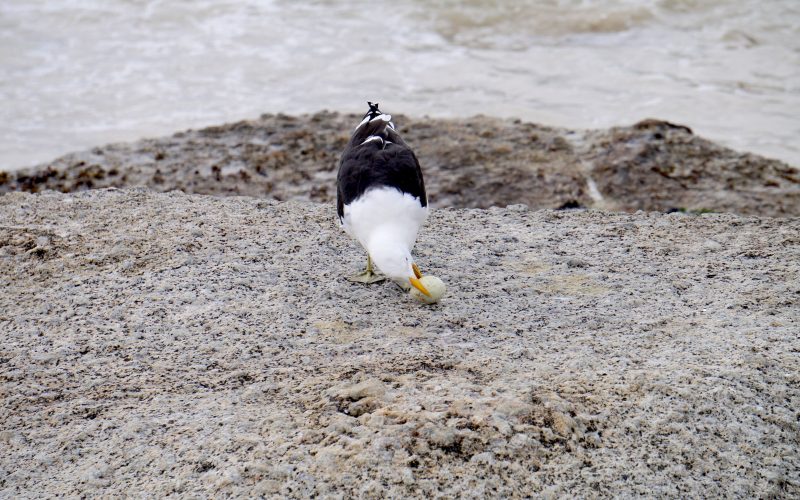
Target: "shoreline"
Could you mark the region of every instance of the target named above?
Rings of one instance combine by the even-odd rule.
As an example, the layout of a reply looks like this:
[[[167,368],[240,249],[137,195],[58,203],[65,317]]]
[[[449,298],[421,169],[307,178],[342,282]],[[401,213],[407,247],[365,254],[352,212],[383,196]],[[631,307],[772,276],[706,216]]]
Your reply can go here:
[[[463,119],[412,118],[396,114],[397,127],[420,158],[433,207],[478,208],[523,204],[533,208],[583,207],[630,212],[638,210],[655,211],[726,212],[783,217],[800,215],[800,170],[780,161],[734,151],[694,135],[687,127],[658,120],[644,120],[632,126],[580,131],[538,125],[517,120],[479,116]],[[255,119],[175,133],[171,136],[102,146],[70,154],[34,167],[0,173],[0,192],[52,190],[67,192],[106,187],[145,187],[158,191],[180,190],[189,193],[220,195],[245,195],[280,200],[303,200],[328,203],[335,197],[335,179],[338,159],[357,116],[328,111],[298,116],[267,114]]]

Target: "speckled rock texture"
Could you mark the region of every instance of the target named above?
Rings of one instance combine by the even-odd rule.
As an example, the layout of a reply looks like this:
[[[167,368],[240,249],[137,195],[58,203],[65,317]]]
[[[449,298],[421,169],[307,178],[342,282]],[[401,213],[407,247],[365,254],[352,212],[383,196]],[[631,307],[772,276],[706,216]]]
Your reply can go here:
[[[606,497],[798,497],[800,493],[800,327],[800,220],[712,214],[610,213],[598,211],[533,211],[526,208],[435,210],[422,231],[415,254],[422,270],[445,280],[449,294],[436,306],[421,305],[392,284],[357,286],[342,279],[363,265],[364,253],[336,226],[333,205],[128,190],[95,190],[78,193],[5,194],[0,203],[0,498],[65,496],[210,497],[234,496],[363,498]]]
[[[433,207],[478,208],[526,203],[530,208],[589,207],[617,211],[709,211],[772,216],[800,216],[800,170],[782,162],[724,148],[694,135],[689,128],[659,120],[645,120],[632,126],[590,131],[561,129],[513,120],[503,120],[481,116],[450,120],[393,115],[399,130],[420,159]],[[310,116],[266,115],[255,119],[126,144],[114,144],[68,155],[42,165],[15,172],[0,173],[0,192],[49,189],[66,192],[105,187],[145,186],[158,191],[181,190],[189,194],[242,195],[281,200],[302,200],[329,203],[335,198],[335,177],[341,152],[360,116],[321,111]]]

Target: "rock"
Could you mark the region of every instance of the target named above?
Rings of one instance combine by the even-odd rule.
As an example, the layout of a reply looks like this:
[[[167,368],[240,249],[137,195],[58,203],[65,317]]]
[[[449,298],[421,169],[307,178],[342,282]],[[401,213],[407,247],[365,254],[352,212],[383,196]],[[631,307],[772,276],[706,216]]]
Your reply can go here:
[[[567,266],[571,268],[584,268],[589,267],[589,264],[585,261],[580,259],[572,258],[566,261]]]
[[[477,464],[486,465],[491,465],[495,463],[495,459],[493,453],[489,452],[484,452],[471,456],[470,462]]]
[[[416,118],[393,115],[405,141],[413,147],[423,167],[429,199],[433,207],[482,208],[509,206],[509,210],[594,208],[623,211],[681,211],[687,213],[724,212],[782,217],[800,215],[800,170],[782,162],[724,148],[694,135],[688,127],[651,119],[630,126],[599,130],[577,131],[547,127],[518,120],[503,120],[481,116],[457,119]],[[336,194],[335,181],[339,158],[354,124],[361,120],[361,116],[322,111],[310,116],[264,115],[258,119],[182,132],[168,137],[106,146],[68,155],[40,165],[0,174],[0,192],[19,190],[35,192],[47,189],[69,192],[95,188],[145,186],[153,190],[229,196],[236,195],[332,203]]]
[[[13,192],[0,196],[0,409],[0,496],[148,496],[411,497],[528,496],[539,497],[630,497],[656,493],[663,497],[800,496],[792,471],[800,470],[796,401],[800,400],[797,330],[800,218],[610,213],[596,210],[435,209],[419,236],[415,256],[421,267],[449,283],[448,299],[436,307],[419,307],[392,283],[358,287],[343,280],[362,265],[363,251],[338,228],[332,205],[120,189],[65,194]],[[43,257],[25,253],[46,233],[50,249]],[[591,266],[569,266],[568,259],[578,257]],[[124,258],[112,250],[123,241]]]
[[[454,446],[457,438],[455,430],[445,427],[439,427],[431,428],[428,438],[429,442],[435,446],[441,448],[446,448]]]
[[[25,444],[26,440],[24,436],[21,432],[13,430],[4,430],[0,432],[0,443],[11,444],[9,445],[19,446]]]
[[[384,385],[379,379],[371,378],[354,385],[346,387],[338,391],[338,393],[341,397],[355,401],[368,397],[379,397],[383,395],[386,390]]]

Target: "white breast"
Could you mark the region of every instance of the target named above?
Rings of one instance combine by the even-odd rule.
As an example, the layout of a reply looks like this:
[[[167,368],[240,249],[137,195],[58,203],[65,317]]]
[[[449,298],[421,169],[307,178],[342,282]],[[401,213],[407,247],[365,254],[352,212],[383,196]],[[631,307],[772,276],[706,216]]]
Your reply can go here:
[[[404,245],[410,251],[415,243],[418,231],[428,215],[428,208],[421,206],[419,199],[411,195],[390,187],[382,187],[368,190],[365,194],[344,207],[344,216],[342,221],[345,231],[358,241],[369,252],[370,242],[379,237],[384,239],[388,238]]]

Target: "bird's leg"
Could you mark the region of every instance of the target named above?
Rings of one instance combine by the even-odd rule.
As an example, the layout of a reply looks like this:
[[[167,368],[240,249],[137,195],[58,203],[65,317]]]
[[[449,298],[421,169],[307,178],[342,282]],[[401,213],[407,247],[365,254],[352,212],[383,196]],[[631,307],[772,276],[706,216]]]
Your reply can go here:
[[[371,258],[368,253],[367,261],[367,265],[365,270],[355,275],[348,278],[349,281],[359,283],[367,284],[371,284],[381,282],[386,280],[385,276],[378,274],[374,271],[372,263]]]

